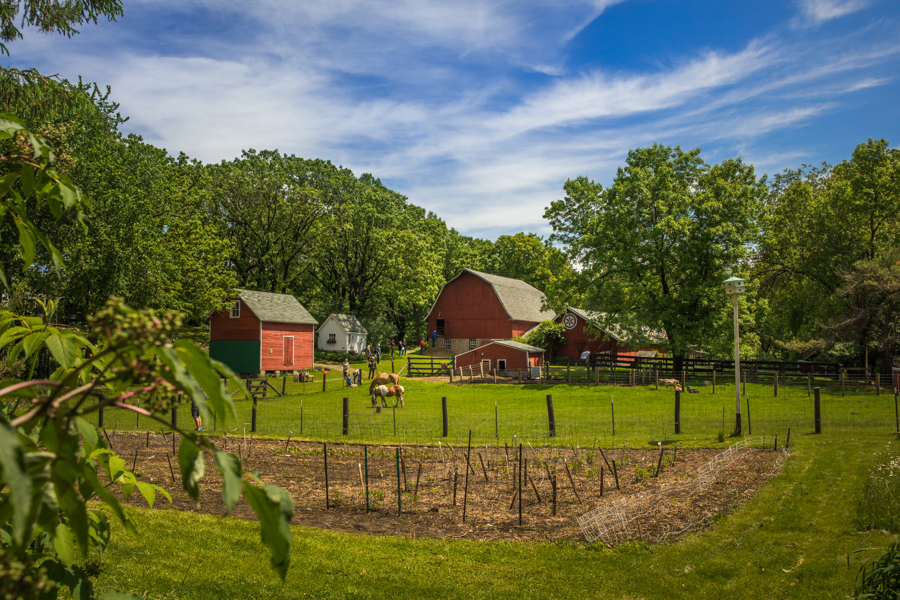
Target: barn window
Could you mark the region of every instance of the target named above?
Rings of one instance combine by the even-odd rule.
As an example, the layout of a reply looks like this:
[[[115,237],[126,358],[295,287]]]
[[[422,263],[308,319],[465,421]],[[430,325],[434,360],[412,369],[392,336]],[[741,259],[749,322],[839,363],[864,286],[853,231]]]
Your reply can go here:
[[[477,340],[475,339],[470,339],[469,342],[469,348],[471,349],[475,349],[477,346]]]
[[[240,300],[232,303],[230,310],[230,318],[240,318]]]
[[[497,362],[498,366],[498,370],[503,371],[507,370],[506,369],[506,359],[498,359]]]
[[[451,350],[452,348],[452,344],[450,339],[445,339],[444,341],[444,345],[446,350]]]
[[[334,333],[328,333],[328,338],[326,343],[333,344],[337,343],[336,342],[336,334]]]

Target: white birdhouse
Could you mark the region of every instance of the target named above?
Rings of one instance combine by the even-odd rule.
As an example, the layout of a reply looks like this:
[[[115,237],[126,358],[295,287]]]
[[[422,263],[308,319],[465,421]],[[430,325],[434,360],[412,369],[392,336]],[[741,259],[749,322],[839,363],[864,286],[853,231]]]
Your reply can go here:
[[[731,295],[742,294],[745,292],[745,280],[741,278],[737,277],[732,277],[723,282],[723,284],[727,295]]]

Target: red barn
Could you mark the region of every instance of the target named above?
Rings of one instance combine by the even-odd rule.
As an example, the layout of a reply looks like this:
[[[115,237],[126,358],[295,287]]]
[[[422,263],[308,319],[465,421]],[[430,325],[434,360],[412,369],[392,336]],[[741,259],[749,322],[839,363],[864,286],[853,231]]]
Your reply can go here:
[[[243,290],[238,290],[238,297],[228,299],[231,308],[210,314],[210,357],[224,363],[237,373],[256,374],[262,371],[274,371],[307,369],[313,367],[313,330],[317,322],[296,299],[290,295]]]
[[[455,356],[454,363],[455,368],[471,366],[476,368],[481,362],[486,373],[495,367],[499,371],[515,370],[520,368],[524,369],[534,366],[542,366],[544,350],[539,348],[518,342],[503,340],[491,342]]]
[[[599,313],[571,307],[567,307],[564,313],[555,318],[555,322],[564,324],[565,343],[556,348],[556,355],[561,358],[566,356],[572,360],[580,360],[581,354],[586,351],[593,353],[610,353],[614,355],[633,355],[639,351],[655,350],[661,354],[666,354],[660,345],[653,344],[636,347],[629,346],[621,337],[612,331],[602,329],[595,324],[604,316]],[[656,332],[655,337],[664,338],[663,334]]]
[[[521,335],[539,322],[554,318],[555,312],[542,310],[544,294],[524,281],[488,274],[464,268],[459,275],[445,284],[438,296],[427,318],[429,340],[432,331],[437,331],[437,345],[456,354],[470,350],[494,340],[508,339]]]

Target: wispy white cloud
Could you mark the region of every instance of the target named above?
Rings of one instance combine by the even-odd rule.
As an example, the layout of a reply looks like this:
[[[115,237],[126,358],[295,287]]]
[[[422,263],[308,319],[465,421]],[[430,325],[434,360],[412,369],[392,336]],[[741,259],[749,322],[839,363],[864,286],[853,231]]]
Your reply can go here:
[[[795,26],[804,26],[815,25],[856,12],[872,4],[872,0],[799,0],[801,15],[792,21]]]

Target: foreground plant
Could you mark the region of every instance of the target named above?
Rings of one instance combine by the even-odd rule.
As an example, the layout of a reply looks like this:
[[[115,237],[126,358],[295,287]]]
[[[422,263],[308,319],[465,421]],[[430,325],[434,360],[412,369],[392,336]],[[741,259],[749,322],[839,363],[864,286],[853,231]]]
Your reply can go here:
[[[858,599],[883,600],[897,600],[900,596],[900,537],[893,542],[880,554],[871,557],[860,566],[857,576],[858,584],[851,598]],[[873,548],[865,548],[854,551],[850,554],[875,550],[880,550]]]
[[[218,419],[237,418],[224,379],[241,385],[232,372],[188,341],[170,341],[181,320],[175,315],[133,310],[114,298],[90,320],[87,335],[45,325],[42,319],[0,310],[0,352],[12,360],[24,360],[28,366],[28,378],[0,380],[0,594],[1,598],[55,598],[65,586],[76,599],[94,598],[93,586],[77,558],[87,558],[92,548],[104,550],[110,541],[112,517],[133,534],[137,532],[110,488],[116,485],[127,498],[137,490],[152,507],[159,493],[172,502],[165,489],[139,480],[109,447],[100,432],[82,417],[109,405],[129,410],[167,424],[159,415],[171,409],[181,395],[196,404],[205,420],[214,413]],[[28,217],[34,203],[47,204],[56,218],[71,209],[80,215],[84,200],[75,185],[54,170],[55,158],[47,141],[28,132],[14,116],[0,116],[0,162],[22,166],[0,180],[0,217],[10,214],[16,225],[26,270],[31,263],[38,242],[63,266],[59,253]],[[194,500],[199,500],[199,484],[205,472],[204,450],[212,453],[223,478],[223,501],[229,513],[243,494],[259,518],[263,543],[270,549],[272,566],[283,580],[290,563],[291,538],[288,527],[294,505],[288,493],[242,471],[240,457],[217,449],[197,433],[177,431],[183,436],[177,457],[183,488]],[[48,379],[32,379],[39,351],[46,348],[59,366]],[[103,598],[133,598],[132,594],[110,593]]]

